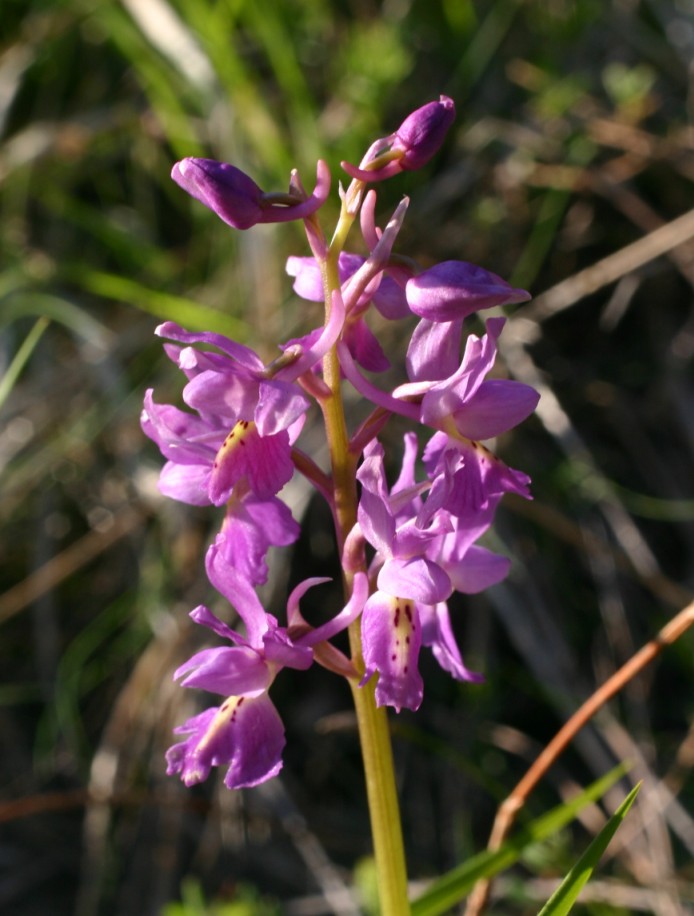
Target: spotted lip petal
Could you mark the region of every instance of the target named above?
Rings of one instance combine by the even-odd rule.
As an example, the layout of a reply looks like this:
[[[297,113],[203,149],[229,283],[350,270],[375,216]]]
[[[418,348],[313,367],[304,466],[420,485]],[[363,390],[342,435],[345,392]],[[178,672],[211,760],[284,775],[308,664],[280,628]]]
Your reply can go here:
[[[377,704],[392,706],[398,711],[403,708],[418,709],[423,697],[423,682],[417,666],[418,656],[421,644],[421,629],[417,608],[414,602],[377,591],[367,600],[362,616],[362,637],[365,671],[362,684],[378,672],[375,696]]]
[[[213,766],[229,765],[224,782],[228,788],[235,789],[255,786],[277,775],[282,767],[281,755],[285,744],[284,729],[277,711],[266,694],[255,697],[230,697],[219,707],[213,707],[188,720],[184,725],[174,729],[176,733],[190,736],[186,740],[173,746],[166,754],[168,775],[179,774],[186,785],[190,786],[205,780]]]

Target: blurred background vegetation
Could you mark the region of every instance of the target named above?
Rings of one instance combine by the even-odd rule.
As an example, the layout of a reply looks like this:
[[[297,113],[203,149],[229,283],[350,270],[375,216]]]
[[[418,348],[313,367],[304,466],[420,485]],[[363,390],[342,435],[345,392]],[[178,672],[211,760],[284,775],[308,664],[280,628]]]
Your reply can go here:
[[[218,518],[159,498],[155,487],[160,457],[138,428],[143,390],[156,385],[158,401],[178,399],[181,382],[152,334],[160,319],[226,332],[263,350],[317,323],[314,307],[295,299],[283,268],[288,253],[306,254],[300,227],[286,225],[238,235],[189,198],[168,178],[172,162],[186,155],[205,155],[239,164],[266,189],[284,189],[295,165],[309,186],[319,154],[328,160],[337,181],[339,159],[357,160],[371,140],[393,129],[407,112],[444,92],[457,102],[458,119],[442,153],[423,173],[401,176],[378,191],[381,219],[405,192],[413,201],[398,249],[425,264],[447,258],[470,259],[533,291],[535,302],[515,309],[505,333],[505,371],[542,389],[539,414],[498,444],[505,460],[533,475],[534,503],[507,502],[498,515],[497,545],[515,558],[509,582],[456,606],[456,626],[469,664],[487,675],[484,686],[456,685],[424,657],[425,701],[420,713],[393,718],[411,877],[422,882],[484,847],[495,808],[570,712],[690,599],[694,585],[694,317],[692,68],[693,0],[104,0],[3,0],[0,21],[0,466],[2,470],[0,852],[0,911],[25,915],[356,914],[355,881],[369,896],[368,828],[355,730],[346,689],[323,670],[280,678],[273,693],[287,726],[288,744],[282,778],[248,793],[229,793],[215,777],[191,792],[163,774],[171,733],[205,698],[172,685],[171,672],[201,643],[186,615],[196,603],[214,601],[201,560]],[[536,816],[625,758],[645,789],[576,912],[685,914],[694,908],[693,641],[688,635],[624,692],[579,738],[531,799],[527,816]],[[624,791],[496,881],[492,913],[534,913]],[[320,509],[299,491],[289,495],[307,530],[290,562],[276,562],[272,582],[279,602],[291,579],[334,569]],[[394,356],[403,344],[391,327],[382,336]]]

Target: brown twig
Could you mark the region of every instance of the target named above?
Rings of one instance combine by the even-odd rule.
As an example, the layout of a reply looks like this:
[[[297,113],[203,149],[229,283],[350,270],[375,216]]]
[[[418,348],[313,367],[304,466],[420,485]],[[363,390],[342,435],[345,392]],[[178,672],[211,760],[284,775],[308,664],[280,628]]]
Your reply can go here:
[[[104,796],[100,796],[86,788],[77,788],[69,790],[41,793],[10,800],[0,801],[0,823],[5,823],[35,816],[67,811],[95,804],[108,804],[114,807],[134,807],[139,809],[146,805],[165,808],[175,805],[187,810],[206,812],[210,809],[212,803],[206,799],[198,797],[192,798],[181,794],[172,798],[171,793],[132,790]]]
[[[91,530],[49,560],[19,583],[0,595],[0,624],[5,622],[102,553],[118,540],[134,531],[143,523],[143,513],[127,506],[116,514],[112,525],[105,531]]]
[[[531,304],[524,308],[523,317],[535,321],[541,321],[571,306],[576,302],[654,259],[671,251],[694,237],[694,210],[690,210],[679,217],[657,228],[641,238],[555,285],[537,297]]]
[[[488,844],[488,851],[497,851],[508,834],[518,813],[535,787],[577,734],[602,707],[619,692],[669,645],[673,643],[694,624],[694,601],[683,609],[663,627],[655,637],[644,646],[587,699],[559,731],[540,754],[525,775],[501,805],[497,813]],[[487,904],[491,887],[491,879],[483,879],[477,883],[468,901],[464,916],[479,916]]]

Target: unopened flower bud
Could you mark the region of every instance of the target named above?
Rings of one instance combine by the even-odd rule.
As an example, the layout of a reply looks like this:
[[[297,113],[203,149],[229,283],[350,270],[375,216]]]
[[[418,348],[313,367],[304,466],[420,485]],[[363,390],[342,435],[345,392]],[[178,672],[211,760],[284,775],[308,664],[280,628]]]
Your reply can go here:
[[[455,118],[455,107],[452,99],[442,95],[438,102],[430,102],[410,114],[395,132],[392,150],[401,150],[403,154],[399,161],[403,170],[416,170],[425,165],[441,147],[447,133]]]
[[[205,158],[186,158],[174,165],[171,176],[175,182],[191,195],[217,214],[223,221],[237,229],[247,229],[261,221],[263,214],[261,203],[263,192],[251,178],[233,165]]]
[[[513,287],[497,275],[469,262],[452,260],[440,263],[412,278],[406,283],[406,296],[409,307],[414,314],[434,322],[443,322],[461,319],[478,310],[528,300],[531,296],[524,290]]]
[[[203,158],[186,158],[174,165],[171,176],[182,188],[213,211],[227,224],[238,229],[247,229],[259,223],[283,222],[307,217],[317,210],[327,198],[330,185],[330,173],[324,161],[318,161],[316,187],[310,197],[300,191],[299,177],[293,174],[288,193],[266,193],[245,173],[231,164]]]
[[[428,103],[410,114],[393,134],[372,145],[358,169],[346,162],[341,163],[343,169],[353,178],[368,182],[380,181],[406,170],[416,170],[425,165],[440,148],[455,117],[455,106],[452,99],[442,95],[439,100]]]

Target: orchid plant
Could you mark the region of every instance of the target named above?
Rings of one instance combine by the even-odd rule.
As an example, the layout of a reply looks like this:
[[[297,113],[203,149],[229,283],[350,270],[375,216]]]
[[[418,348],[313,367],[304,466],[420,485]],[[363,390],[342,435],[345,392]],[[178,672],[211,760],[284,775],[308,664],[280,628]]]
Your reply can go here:
[[[315,663],[348,680],[354,700],[363,755],[383,916],[408,913],[406,873],[386,709],[418,709],[425,689],[417,662],[422,647],[429,648],[442,669],[460,682],[481,679],[466,667],[454,636],[448,604],[453,592],[478,593],[505,578],[511,561],[479,545],[505,492],[529,498],[529,477],[498,459],[488,443],[532,414],[539,397],[534,389],[513,379],[490,378],[505,318],[488,317],[482,337],[466,331],[466,318],[480,311],[528,300],[528,294],[485,269],[463,261],[445,261],[425,270],[393,251],[409,203],[405,197],[382,229],[376,222],[376,191],[370,186],[426,164],[442,145],[455,116],[454,102],[444,95],[411,113],[394,133],[374,141],[358,166],[341,163],[352,183],[340,188],[341,210],[332,238],[326,236],[319,217],[332,183],[327,164],[318,161],[315,188],[309,194],[294,171],[286,193],[267,193],[237,167],[207,159],[187,158],[173,166],[172,179],[234,229],[245,230],[262,223],[303,220],[311,255],[288,258],[287,269],[298,297],[325,305],[325,323],[301,338],[280,343],[276,359],[268,364],[246,346],[213,332],[190,332],[169,321],[156,328],[166,352],[187,378],[182,397],[188,409],[158,403],[148,391],[141,426],[167,459],[158,482],[162,493],[187,504],[224,507],[222,525],[205,557],[209,582],[236,610],[244,631],[234,630],[201,605],[190,616],[220,638],[220,646],[199,651],[174,673],[184,686],[209,691],[222,699],[175,729],[181,738],[167,753],[168,770],[189,786],[207,779],[212,767],[226,766],[225,785],[230,789],[256,786],[280,773],[285,738],[282,722],[269,694],[284,667],[305,670]],[[300,529],[281,495],[293,474],[302,474],[331,507],[342,565],[344,603],[336,617],[316,627],[303,618],[301,596],[324,579],[308,578],[291,591],[281,621],[263,607],[256,590],[268,580],[268,549],[292,545]],[[373,306],[386,321],[400,322],[410,335],[400,383],[393,389],[377,381],[391,365],[367,319]],[[389,485],[381,432],[393,414],[408,420],[398,478]],[[301,434],[309,409],[322,415],[330,459],[326,470],[301,448]],[[351,385],[372,408],[365,420],[350,430],[343,403],[344,385]],[[363,254],[346,249],[348,235],[358,218]],[[342,652],[331,640],[347,629],[351,652]]]

